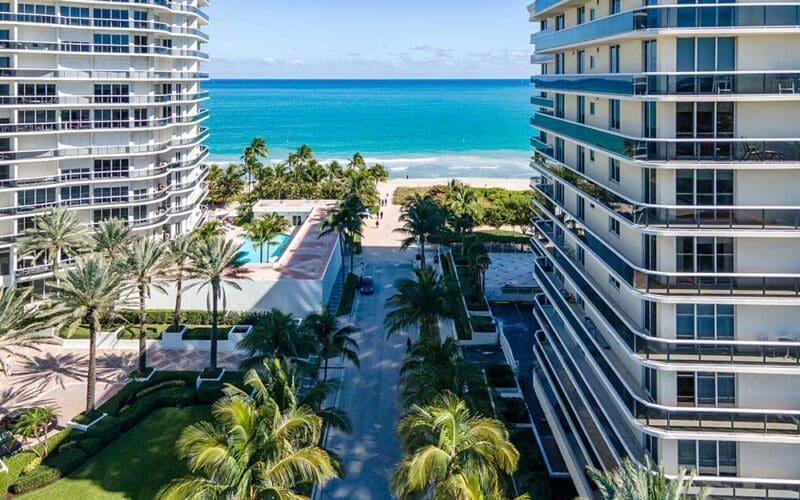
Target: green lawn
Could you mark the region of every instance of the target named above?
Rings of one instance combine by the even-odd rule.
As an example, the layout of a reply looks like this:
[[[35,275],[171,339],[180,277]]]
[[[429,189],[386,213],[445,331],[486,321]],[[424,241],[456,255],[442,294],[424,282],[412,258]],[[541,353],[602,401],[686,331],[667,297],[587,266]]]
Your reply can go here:
[[[174,448],[175,442],[184,428],[193,423],[210,418],[210,406],[194,406],[185,409],[165,408],[156,411],[131,430],[119,438],[68,477],[42,489],[21,497],[27,500],[41,500],[79,498],[83,500],[116,499],[155,499],[160,488],[175,478],[185,475],[187,471],[183,461],[178,458]]]

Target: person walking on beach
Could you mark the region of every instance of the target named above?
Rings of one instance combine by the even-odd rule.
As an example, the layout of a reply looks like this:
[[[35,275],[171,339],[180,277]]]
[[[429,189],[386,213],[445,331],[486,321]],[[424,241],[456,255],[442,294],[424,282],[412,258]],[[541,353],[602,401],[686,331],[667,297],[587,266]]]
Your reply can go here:
[[[381,220],[384,218],[384,214],[382,210],[379,215]]]

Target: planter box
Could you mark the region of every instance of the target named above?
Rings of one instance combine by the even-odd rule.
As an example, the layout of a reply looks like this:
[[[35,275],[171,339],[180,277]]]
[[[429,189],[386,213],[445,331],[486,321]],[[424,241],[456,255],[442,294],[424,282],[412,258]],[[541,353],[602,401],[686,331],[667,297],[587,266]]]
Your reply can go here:
[[[225,369],[220,369],[219,375],[214,378],[203,378],[201,373],[196,380],[196,389],[199,389],[200,385],[204,382],[220,382],[223,377],[225,373]]]
[[[156,369],[151,367],[150,369],[150,373],[146,377],[140,378],[129,377],[125,382],[125,383],[136,382],[146,382],[150,380],[156,372],[157,371]]]
[[[228,342],[235,347],[242,339],[251,333],[253,329],[253,325],[235,325],[229,330],[228,335]]]
[[[178,350],[183,348],[183,340],[182,338],[184,334],[188,329],[188,325],[181,325],[182,329],[177,332],[173,332],[165,331],[162,335],[161,346],[163,349],[167,349]]]
[[[91,422],[87,424],[82,424],[71,421],[66,424],[67,427],[83,432],[87,431],[90,428],[108,416],[106,413],[103,413]]]
[[[496,332],[492,333],[485,333],[473,332],[472,339],[470,340],[459,340],[459,344],[463,346],[471,346],[492,345],[496,345],[499,341],[499,333]]]

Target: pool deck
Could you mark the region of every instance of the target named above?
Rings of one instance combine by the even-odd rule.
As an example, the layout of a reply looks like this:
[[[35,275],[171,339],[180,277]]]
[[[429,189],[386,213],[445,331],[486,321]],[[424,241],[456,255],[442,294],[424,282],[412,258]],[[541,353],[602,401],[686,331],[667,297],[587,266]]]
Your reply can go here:
[[[334,233],[321,237],[320,225],[337,205],[336,200],[318,200],[312,201],[302,200],[302,206],[311,208],[311,213],[305,223],[296,230],[289,245],[283,253],[278,261],[270,264],[247,264],[236,271],[236,276],[258,281],[295,280],[320,280],[324,275],[332,253],[335,250],[338,236]],[[282,202],[279,206],[291,209],[295,202],[289,200]],[[271,202],[270,206],[278,206],[275,202]]]

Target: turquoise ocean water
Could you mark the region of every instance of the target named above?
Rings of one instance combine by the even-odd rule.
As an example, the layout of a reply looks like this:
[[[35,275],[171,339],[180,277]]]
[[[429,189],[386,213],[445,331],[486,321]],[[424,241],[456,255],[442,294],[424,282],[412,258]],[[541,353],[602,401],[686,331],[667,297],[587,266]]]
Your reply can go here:
[[[255,80],[212,80],[205,85],[211,96],[208,106],[211,111],[209,144],[213,161],[223,162],[238,159],[243,148],[256,134],[264,137],[270,148],[272,158],[280,159],[303,143],[309,144],[320,159],[346,159],[358,150],[369,160],[382,162],[394,177],[529,177],[531,96],[530,82],[526,80],[363,81]]]

